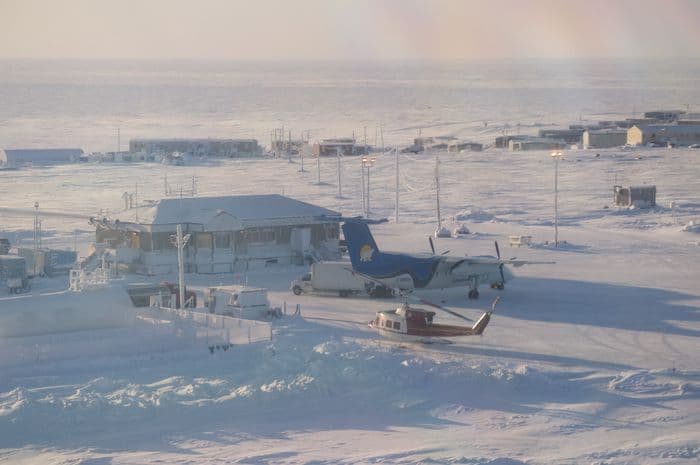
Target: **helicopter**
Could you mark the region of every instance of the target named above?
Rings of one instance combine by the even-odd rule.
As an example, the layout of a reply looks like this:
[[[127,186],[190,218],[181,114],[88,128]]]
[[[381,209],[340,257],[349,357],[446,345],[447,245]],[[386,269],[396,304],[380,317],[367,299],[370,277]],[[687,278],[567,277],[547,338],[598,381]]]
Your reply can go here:
[[[458,313],[444,307],[422,299],[419,302],[444,311],[463,320],[474,323],[470,326],[440,324],[433,322],[436,312],[417,307],[410,306],[407,300],[394,310],[386,310],[377,312],[374,320],[368,324],[373,329],[383,336],[393,340],[417,342],[433,342],[437,339],[465,336],[482,335],[500,299],[498,296],[492,303],[491,310],[482,314],[475,323],[470,319]]]

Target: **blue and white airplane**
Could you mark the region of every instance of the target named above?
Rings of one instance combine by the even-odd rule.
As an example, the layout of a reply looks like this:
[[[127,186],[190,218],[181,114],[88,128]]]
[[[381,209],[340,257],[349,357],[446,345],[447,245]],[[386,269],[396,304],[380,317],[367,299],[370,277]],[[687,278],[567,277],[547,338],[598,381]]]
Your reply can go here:
[[[496,289],[503,289],[505,282],[513,278],[513,274],[503,265],[509,265],[517,267],[528,264],[542,264],[554,262],[535,262],[511,259],[507,260],[500,259],[500,252],[496,243],[498,257],[486,256],[459,257],[440,255],[414,255],[402,253],[380,251],[372,235],[366,222],[360,219],[349,219],[344,222],[342,227],[351,261],[353,270],[384,283],[390,287],[396,287],[401,290],[426,289],[439,289],[451,287],[469,286],[469,299],[475,299],[479,297],[478,286],[485,283]]]

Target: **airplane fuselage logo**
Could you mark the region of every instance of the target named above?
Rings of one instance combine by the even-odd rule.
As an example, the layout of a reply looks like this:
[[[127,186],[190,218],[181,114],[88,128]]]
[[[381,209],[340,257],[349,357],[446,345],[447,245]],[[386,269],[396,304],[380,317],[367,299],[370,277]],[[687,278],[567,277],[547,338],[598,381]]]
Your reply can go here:
[[[372,260],[374,252],[374,249],[368,244],[364,244],[360,249],[359,253],[361,262],[368,262]]]

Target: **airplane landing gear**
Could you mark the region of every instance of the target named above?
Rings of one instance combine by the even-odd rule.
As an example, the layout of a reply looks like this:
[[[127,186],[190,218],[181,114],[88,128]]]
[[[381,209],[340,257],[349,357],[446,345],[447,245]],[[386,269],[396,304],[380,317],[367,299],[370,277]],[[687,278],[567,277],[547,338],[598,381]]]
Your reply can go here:
[[[503,282],[497,282],[491,284],[491,288],[494,289],[499,290],[503,290],[504,288],[505,287]]]
[[[474,275],[475,276],[470,276],[469,280],[470,282],[470,289],[468,293],[468,298],[472,300],[477,299],[478,299],[479,295],[478,289],[479,281],[478,276]]]

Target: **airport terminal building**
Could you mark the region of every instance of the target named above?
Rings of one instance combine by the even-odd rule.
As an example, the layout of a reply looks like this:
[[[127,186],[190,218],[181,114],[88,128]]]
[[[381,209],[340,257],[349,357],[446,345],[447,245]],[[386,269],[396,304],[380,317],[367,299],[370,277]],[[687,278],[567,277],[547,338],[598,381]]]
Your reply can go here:
[[[314,260],[331,260],[339,258],[339,231],[340,213],[280,195],[243,195],[239,196],[163,199],[146,208],[128,210],[128,216],[118,219],[96,219],[96,246],[108,252],[124,271],[143,274],[166,274],[177,272],[177,251],[174,240],[177,224],[182,225],[183,233],[191,235],[184,250],[184,266],[187,273],[223,273],[244,271],[278,265],[301,264]]]

